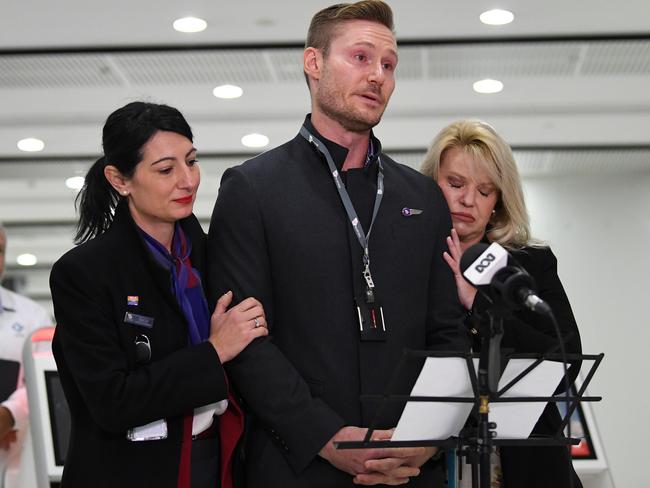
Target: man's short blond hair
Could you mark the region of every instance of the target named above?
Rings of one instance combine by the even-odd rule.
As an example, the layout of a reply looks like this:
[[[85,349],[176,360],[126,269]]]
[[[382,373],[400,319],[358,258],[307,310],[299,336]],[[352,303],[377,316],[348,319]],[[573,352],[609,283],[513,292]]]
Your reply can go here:
[[[356,20],[362,20],[374,22],[385,26],[392,32],[394,31],[393,16],[392,10],[389,5],[380,0],[363,0],[358,2],[335,4],[316,13],[312,18],[309,28],[305,45],[305,49],[311,47],[320,50],[326,59],[332,40],[336,36],[338,28],[345,22]],[[305,72],[305,77],[309,86],[308,78]]]

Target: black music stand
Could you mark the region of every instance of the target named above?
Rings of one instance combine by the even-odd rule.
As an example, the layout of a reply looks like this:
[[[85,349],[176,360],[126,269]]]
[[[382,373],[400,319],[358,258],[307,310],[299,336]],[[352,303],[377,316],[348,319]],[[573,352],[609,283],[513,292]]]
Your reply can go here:
[[[454,448],[472,464],[472,487],[478,487],[478,473],[480,469],[482,482],[480,488],[489,487],[490,462],[489,456],[493,446],[536,446],[573,445],[579,443],[579,439],[563,437],[563,431],[579,402],[588,401],[600,401],[603,397],[583,396],[605,354],[590,355],[566,354],[566,360],[593,361],[591,366],[579,390],[568,397],[570,404],[558,430],[552,438],[506,439],[495,438],[495,430],[499,428],[489,421],[489,403],[544,402],[563,402],[567,400],[566,396],[532,397],[503,397],[504,393],[545,360],[561,361],[563,358],[559,354],[551,352],[540,354],[510,354],[507,359],[534,359],[533,363],[500,390],[494,389],[492,393],[486,391],[480,385],[473,359],[476,355],[464,352],[441,352],[410,350],[406,349],[383,395],[363,395],[360,400],[365,401],[381,402],[364,439],[359,441],[347,441],[334,443],[337,449],[347,449],[398,447],[437,447]],[[372,433],[376,430],[376,421],[380,416],[385,405],[390,402],[408,403],[413,402],[472,403],[479,412],[479,426],[474,432],[463,429],[458,436],[445,439],[438,439],[399,441],[384,440],[376,441],[371,440]],[[472,397],[445,397],[398,395],[389,393],[395,390],[395,382],[406,361],[428,357],[450,357],[463,358],[466,362],[473,393]],[[487,376],[482,379],[487,384]]]

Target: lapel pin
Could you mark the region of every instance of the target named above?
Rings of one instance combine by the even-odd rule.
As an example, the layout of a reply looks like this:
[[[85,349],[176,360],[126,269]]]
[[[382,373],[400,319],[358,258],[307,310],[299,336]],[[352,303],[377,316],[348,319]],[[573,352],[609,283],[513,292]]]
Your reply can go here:
[[[127,305],[130,306],[138,306],[139,302],[139,296],[127,296]]]
[[[421,214],[424,210],[419,209],[404,207],[401,212],[403,216],[408,217]]]

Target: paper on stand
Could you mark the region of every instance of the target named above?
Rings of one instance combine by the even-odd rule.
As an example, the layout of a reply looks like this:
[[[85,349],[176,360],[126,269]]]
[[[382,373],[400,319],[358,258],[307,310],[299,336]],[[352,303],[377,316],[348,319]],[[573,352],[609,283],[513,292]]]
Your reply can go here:
[[[473,403],[413,402],[408,402],[399,421],[391,440],[396,441],[432,439],[443,439],[457,435],[463,426],[472,408]],[[465,360],[461,358],[427,358],[411,393],[412,396],[434,396],[473,397],[470,379]]]
[[[445,439],[459,434],[473,406],[473,403],[445,402],[408,402],[399,421],[391,440],[396,441],[438,439]],[[472,398],[473,394],[466,362],[463,358],[427,358],[410,396],[422,396]],[[496,422],[498,438],[524,439],[528,437],[546,405],[544,402],[522,402],[510,403],[492,402],[490,406],[489,421]],[[544,361],[504,394],[504,398],[526,396],[548,397],[552,395],[563,375],[563,364],[558,362]],[[498,384],[500,390],[526,368],[536,360],[530,359],[510,359]],[[478,370],[478,359],[474,359],[474,367]]]
[[[527,402],[505,403],[490,403],[489,421],[497,424],[496,430],[498,438],[519,439],[525,439],[529,437],[535,425],[546,406],[546,402]],[[552,396],[563,376],[563,364],[555,361],[543,361],[505,393],[502,398],[513,397],[548,397]],[[530,359],[510,359],[499,381],[499,389],[504,387],[525,369],[536,360]]]

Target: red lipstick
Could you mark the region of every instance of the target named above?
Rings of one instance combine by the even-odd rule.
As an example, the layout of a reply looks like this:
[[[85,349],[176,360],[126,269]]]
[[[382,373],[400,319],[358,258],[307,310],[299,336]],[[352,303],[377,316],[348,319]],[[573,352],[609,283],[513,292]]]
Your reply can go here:
[[[188,195],[188,196],[176,199],[173,200],[176,202],[182,204],[188,204],[192,202],[193,198],[193,196],[192,195]]]

